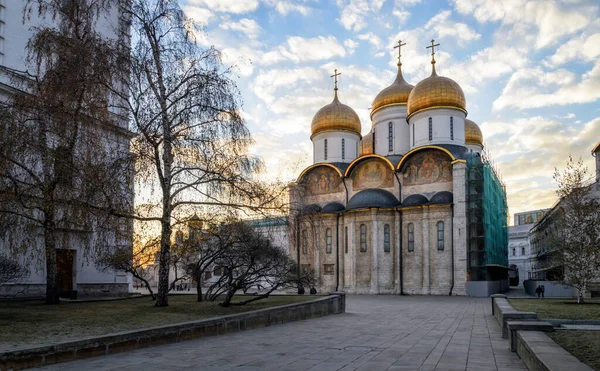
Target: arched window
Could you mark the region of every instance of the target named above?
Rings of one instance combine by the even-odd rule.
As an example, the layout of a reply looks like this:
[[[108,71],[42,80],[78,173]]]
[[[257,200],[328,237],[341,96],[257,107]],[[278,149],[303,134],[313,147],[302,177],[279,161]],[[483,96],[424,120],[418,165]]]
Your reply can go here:
[[[302,252],[303,254],[307,254],[308,246],[308,237],[307,232],[308,231],[304,230],[302,232]]]
[[[516,250],[514,247],[512,250],[512,256],[516,256]]]
[[[522,251],[521,252],[524,257],[525,254],[525,249],[526,248],[522,247]]]
[[[407,226],[408,238],[408,251],[410,252],[414,251],[414,225],[413,223],[409,223]]]
[[[438,250],[443,250],[444,248],[444,222],[440,221],[437,224],[437,246]]]
[[[453,140],[454,140],[453,125],[453,117],[450,117],[450,139]]]
[[[367,235],[367,229],[365,224],[361,224],[360,227],[360,252],[366,252],[367,250],[367,238],[366,233]]]
[[[390,252],[390,229],[388,224],[385,224],[384,227],[384,252]]]
[[[327,228],[326,231],[326,253],[330,254],[332,251],[332,240],[331,229]]]
[[[327,160],[328,154],[328,141],[326,138],[324,141],[324,159]]]
[[[429,141],[432,141],[433,138],[432,133],[432,119],[433,118],[429,117]]]
[[[345,140],[343,137],[341,141],[342,147],[342,159],[345,159]]]
[[[392,152],[393,150],[393,123],[391,122],[389,122],[388,127],[388,140],[389,152]]]
[[[345,240],[344,238],[345,253],[348,253],[348,228],[346,225],[345,230]]]

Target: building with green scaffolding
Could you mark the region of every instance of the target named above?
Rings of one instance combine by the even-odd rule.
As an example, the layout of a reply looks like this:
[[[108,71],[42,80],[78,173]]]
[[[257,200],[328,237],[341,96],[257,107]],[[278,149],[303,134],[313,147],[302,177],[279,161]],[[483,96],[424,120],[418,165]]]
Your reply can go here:
[[[468,295],[477,296],[486,296],[492,293],[508,290],[508,254],[507,250],[508,242],[508,211],[505,188],[489,158],[485,153],[479,154],[473,152],[467,155],[466,199],[467,225],[467,269],[468,281],[466,287]]]

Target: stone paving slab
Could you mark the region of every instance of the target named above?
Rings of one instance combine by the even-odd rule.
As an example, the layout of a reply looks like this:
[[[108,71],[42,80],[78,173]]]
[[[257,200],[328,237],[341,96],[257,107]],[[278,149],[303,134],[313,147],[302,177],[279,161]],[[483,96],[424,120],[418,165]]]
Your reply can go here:
[[[262,328],[249,331],[155,347],[129,352],[43,367],[43,370],[177,370],[347,370],[507,370],[527,370],[519,357],[508,349],[508,341],[501,339],[502,330],[492,315],[488,299],[460,297],[405,296],[347,296],[346,313],[338,315]]]

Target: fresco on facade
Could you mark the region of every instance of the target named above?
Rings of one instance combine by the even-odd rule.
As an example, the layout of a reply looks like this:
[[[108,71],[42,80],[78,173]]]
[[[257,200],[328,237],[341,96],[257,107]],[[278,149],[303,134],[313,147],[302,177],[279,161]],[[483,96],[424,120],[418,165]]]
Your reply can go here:
[[[332,168],[324,166],[320,166],[310,171],[308,174],[303,177],[302,184],[304,184],[309,195],[319,195],[338,192],[342,191],[341,179],[338,173]]]
[[[406,186],[448,182],[452,181],[452,166],[450,160],[446,154],[436,150],[422,151],[415,154],[403,165],[403,185]]]
[[[370,188],[389,188],[393,187],[393,171],[381,160],[374,159],[372,160],[367,160],[360,163],[356,166],[352,172],[351,178],[353,181],[353,190],[358,190]]]

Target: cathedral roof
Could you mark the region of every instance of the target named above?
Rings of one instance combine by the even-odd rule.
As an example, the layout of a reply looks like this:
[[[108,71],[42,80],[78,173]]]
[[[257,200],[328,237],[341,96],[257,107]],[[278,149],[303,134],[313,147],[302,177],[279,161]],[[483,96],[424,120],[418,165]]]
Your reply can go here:
[[[372,189],[374,188],[361,191],[356,194],[349,200],[347,208],[349,210],[369,208],[390,208],[397,207],[399,203],[396,197],[388,191],[380,189]]]
[[[461,87],[453,80],[449,78],[437,75],[435,68],[435,64],[432,64],[432,75],[418,83],[411,92],[408,99],[407,108],[407,118],[419,112],[426,110],[440,108],[451,108],[460,110],[466,113],[466,100]]]
[[[344,131],[356,133],[359,137],[361,134],[361,123],[359,118],[355,111],[350,107],[340,102],[337,93],[337,87],[336,87],[333,101],[329,104],[323,107],[317,112],[313,118],[311,126],[311,137],[323,132],[338,131]]]
[[[329,214],[338,213],[345,210],[345,207],[340,203],[336,202],[332,202],[327,204],[321,209],[321,213],[325,214]]]
[[[483,136],[481,130],[477,124],[469,119],[465,119],[465,140],[467,145],[472,144],[478,145],[483,147]]]
[[[402,201],[402,206],[406,207],[415,206],[420,206],[429,203],[429,200],[424,195],[418,194],[412,194],[405,198],[403,202]]]
[[[385,107],[395,105],[406,105],[408,101],[408,98],[414,86],[405,81],[401,69],[401,63],[398,63],[398,70],[396,78],[392,84],[381,91],[375,98],[371,107],[371,116],[378,110]]]
[[[451,192],[447,191],[442,191],[435,194],[431,197],[430,204],[449,204],[453,203],[453,195]]]

